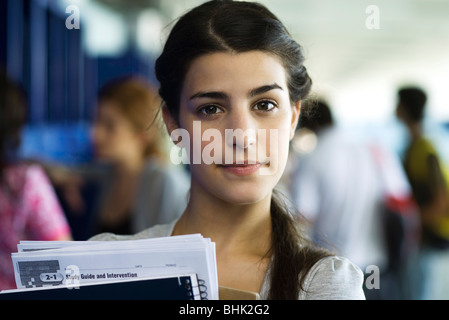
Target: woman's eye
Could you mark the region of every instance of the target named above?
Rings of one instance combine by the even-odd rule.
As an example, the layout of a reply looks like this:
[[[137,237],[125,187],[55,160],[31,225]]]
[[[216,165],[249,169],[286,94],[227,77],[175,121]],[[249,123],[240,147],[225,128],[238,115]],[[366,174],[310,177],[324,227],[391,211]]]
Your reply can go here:
[[[223,112],[220,108],[214,105],[209,105],[204,107],[203,107],[199,110],[201,114],[206,115],[212,115]]]
[[[274,103],[270,101],[261,101],[257,103],[256,103],[253,108],[256,110],[268,112],[269,111],[273,111],[276,107],[275,103]]]

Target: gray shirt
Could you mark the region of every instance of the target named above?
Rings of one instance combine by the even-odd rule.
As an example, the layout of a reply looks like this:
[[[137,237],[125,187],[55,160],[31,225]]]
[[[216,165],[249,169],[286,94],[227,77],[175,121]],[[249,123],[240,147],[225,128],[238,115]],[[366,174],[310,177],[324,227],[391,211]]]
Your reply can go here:
[[[169,165],[163,166],[149,158],[145,163],[142,173],[140,175],[133,201],[131,211],[131,231],[133,234],[159,224],[167,224],[180,217],[184,211],[187,205],[190,186],[190,181],[189,176],[182,167]],[[112,182],[112,170],[107,166],[94,166],[85,168],[81,171],[84,176],[94,181],[98,184],[99,194],[94,210],[94,220],[98,219],[98,215],[102,204],[107,200],[107,195]]]
[[[362,286],[364,277],[362,271],[355,265],[346,258],[337,256],[330,256],[321,259],[313,266],[307,275],[304,284],[304,291],[300,291],[299,300],[364,300],[365,298]],[[145,230],[134,235],[117,235],[109,233],[100,234],[90,239],[94,241],[105,241],[132,240],[171,236],[177,220],[169,224],[158,225]],[[270,279],[266,275],[260,294],[260,299],[267,299],[270,287]]]

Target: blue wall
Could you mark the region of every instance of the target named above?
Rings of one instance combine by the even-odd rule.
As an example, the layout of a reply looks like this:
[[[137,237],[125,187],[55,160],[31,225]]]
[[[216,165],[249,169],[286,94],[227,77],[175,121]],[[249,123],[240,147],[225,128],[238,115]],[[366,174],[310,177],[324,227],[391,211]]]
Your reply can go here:
[[[66,29],[65,22],[68,15],[44,1],[34,0],[1,0],[0,5],[0,68],[4,68],[12,79],[22,85],[28,96],[29,106],[29,123],[23,133],[22,155],[49,159],[70,163],[79,163],[90,159],[89,126],[95,116],[96,95],[100,87],[108,81],[124,75],[137,74],[153,81],[154,77],[151,58],[144,60],[131,48],[120,56],[114,57],[89,56],[83,48],[83,23],[81,19],[81,29]]]

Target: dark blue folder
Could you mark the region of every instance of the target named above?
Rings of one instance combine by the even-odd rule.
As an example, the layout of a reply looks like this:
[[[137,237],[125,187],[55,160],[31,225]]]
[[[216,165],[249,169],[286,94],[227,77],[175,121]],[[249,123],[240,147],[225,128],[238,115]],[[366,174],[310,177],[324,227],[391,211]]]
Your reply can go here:
[[[78,288],[74,288],[70,289],[64,286],[60,286],[49,288],[43,288],[39,290],[14,290],[0,294],[0,300],[194,300],[195,298],[191,276],[172,277],[131,281],[124,281],[111,283],[83,285]],[[204,298],[204,292],[201,296]]]

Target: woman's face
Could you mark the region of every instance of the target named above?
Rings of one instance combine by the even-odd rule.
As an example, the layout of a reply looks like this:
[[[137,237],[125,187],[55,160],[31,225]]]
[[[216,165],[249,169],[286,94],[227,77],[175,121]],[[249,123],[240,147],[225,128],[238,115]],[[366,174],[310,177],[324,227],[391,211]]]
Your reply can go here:
[[[252,51],[244,53],[215,53],[202,56],[193,61],[186,75],[181,95],[179,119],[179,125],[189,133],[189,144],[191,168],[192,188],[198,187],[227,202],[239,204],[255,203],[269,196],[283,173],[287,159],[290,140],[293,136],[299,114],[300,102],[293,106],[290,101],[285,70],[280,60],[276,57],[260,51]],[[215,160],[210,164],[211,157]]]
[[[143,152],[142,148],[142,139],[133,127],[130,121],[122,114],[117,106],[113,102],[105,101],[99,103],[97,118],[92,131],[92,137],[95,155],[99,159],[119,163],[135,157],[142,157]]]

